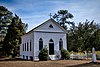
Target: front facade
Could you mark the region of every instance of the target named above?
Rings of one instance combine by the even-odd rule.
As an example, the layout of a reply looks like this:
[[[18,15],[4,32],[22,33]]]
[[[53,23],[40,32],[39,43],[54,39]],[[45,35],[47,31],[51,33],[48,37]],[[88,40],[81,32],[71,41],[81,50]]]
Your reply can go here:
[[[46,46],[48,50],[49,56],[51,60],[55,60],[60,59],[60,53],[61,48],[63,48],[67,50],[67,41],[66,36],[67,38],[66,33],[67,33],[66,30],[65,30],[56,22],[52,19],[50,19],[48,20],[42,24],[32,30],[26,34],[22,36],[22,42],[20,46],[20,57],[23,59],[34,60],[38,59],[38,56],[41,49]],[[58,56],[59,56],[59,57],[55,57]]]

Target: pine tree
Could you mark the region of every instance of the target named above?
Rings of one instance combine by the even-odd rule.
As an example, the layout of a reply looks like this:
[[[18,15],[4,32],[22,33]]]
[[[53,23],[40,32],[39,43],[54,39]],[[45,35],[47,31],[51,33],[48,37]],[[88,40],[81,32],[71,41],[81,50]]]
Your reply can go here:
[[[2,48],[3,42],[7,32],[8,26],[11,22],[11,20],[13,16],[12,17],[12,12],[11,12],[6,8],[4,6],[0,6],[0,56],[2,53]]]
[[[70,25],[74,26],[74,22],[67,21],[69,20],[67,19],[72,19],[74,17],[70,12],[69,14],[68,10],[59,10],[58,12],[54,14],[53,18],[57,20],[56,21],[64,28],[67,29],[67,25],[65,24],[72,24]]]
[[[3,48],[6,55],[12,55],[14,57],[17,55],[19,50],[18,51],[19,45],[21,42],[21,37],[24,33],[25,35],[24,27],[22,22],[20,18],[16,15],[14,16],[16,17],[13,17],[12,21],[8,28],[6,36],[4,40]]]

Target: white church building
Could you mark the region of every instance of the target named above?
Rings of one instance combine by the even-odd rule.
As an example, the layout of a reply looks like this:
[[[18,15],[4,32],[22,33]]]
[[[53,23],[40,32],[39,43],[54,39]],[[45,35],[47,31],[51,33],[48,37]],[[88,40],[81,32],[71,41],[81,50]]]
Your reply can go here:
[[[38,56],[41,49],[45,46],[47,46],[49,56],[51,60],[56,60],[61,58],[61,48],[63,48],[67,50],[67,31],[63,28],[55,21],[52,19],[50,19],[46,21],[30,31],[21,37],[22,39],[22,43],[20,45],[20,58],[29,60],[33,60],[33,61],[37,59],[39,59]]]

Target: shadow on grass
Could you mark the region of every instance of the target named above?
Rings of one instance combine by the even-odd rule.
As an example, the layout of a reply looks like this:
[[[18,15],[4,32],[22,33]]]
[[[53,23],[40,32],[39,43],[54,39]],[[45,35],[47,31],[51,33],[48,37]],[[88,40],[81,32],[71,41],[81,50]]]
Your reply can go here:
[[[79,65],[67,66],[68,67],[100,67],[100,63],[98,62],[95,63],[91,62],[89,63],[79,64]]]

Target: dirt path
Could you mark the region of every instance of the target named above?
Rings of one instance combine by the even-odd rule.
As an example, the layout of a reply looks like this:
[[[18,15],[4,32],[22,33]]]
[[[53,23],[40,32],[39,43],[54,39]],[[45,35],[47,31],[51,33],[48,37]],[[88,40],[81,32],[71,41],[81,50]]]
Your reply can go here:
[[[87,67],[91,65],[93,65],[97,67],[100,67],[100,64],[90,64],[91,61],[88,60],[59,60],[59,61],[39,61],[39,62],[33,62],[33,61],[0,61],[0,67],[68,67],[71,66],[71,67],[80,67],[80,64],[82,66],[88,65],[86,66]],[[89,64],[90,64],[90,65]],[[78,66],[79,65],[79,66]],[[92,67],[92,66],[91,67]]]
[[[11,58],[13,59],[5,58],[0,58],[0,67],[100,67],[100,63],[100,60],[96,61],[99,62],[99,63],[94,64],[92,63],[91,62],[90,64],[91,60],[64,60],[52,61],[48,60],[50,61],[41,61],[37,62],[31,61],[27,61],[19,59]]]

